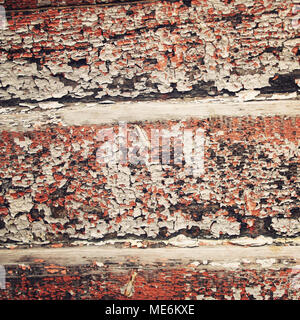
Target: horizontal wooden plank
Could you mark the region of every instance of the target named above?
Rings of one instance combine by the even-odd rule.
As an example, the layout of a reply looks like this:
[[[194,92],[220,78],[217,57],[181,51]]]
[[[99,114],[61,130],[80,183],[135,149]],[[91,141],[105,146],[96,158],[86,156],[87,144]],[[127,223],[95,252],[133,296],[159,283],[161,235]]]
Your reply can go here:
[[[38,103],[25,104],[17,106],[2,108],[0,114],[0,130],[9,130],[28,131],[34,128],[60,124],[65,126],[92,125],[96,125],[110,123],[116,123],[122,121],[128,122],[145,121],[151,122],[158,121],[181,120],[187,120],[192,118],[201,119],[216,117],[241,117],[250,116],[254,117],[265,116],[296,116],[300,114],[300,104],[299,100],[284,100],[262,101],[240,102],[236,99],[229,98],[227,99],[177,100],[146,102],[128,102],[110,103],[109,101],[101,103],[67,103],[63,104],[53,101],[38,104]]]
[[[37,259],[42,259],[47,263],[54,263],[64,265],[79,265],[89,263],[95,260],[102,262],[108,260],[111,262],[117,262],[132,258],[144,263],[153,263],[178,261],[182,264],[187,264],[191,262],[199,260],[219,261],[223,262],[223,268],[227,268],[228,263],[234,261],[241,262],[243,258],[253,262],[259,259],[293,259],[296,263],[300,258],[300,253],[299,246],[273,246],[251,247],[245,247],[225,245],[209,246],[193,248],[149,248],[145,249],[135,248],[125,249],[127,248],[116,248],[112,246],[98,247],[100,246],[89,246],[65,248],[42,248],[20,249],[9,250],[5,249],[0,250],[0,264],[5,265],[20,263],[32,263]]]
[[[277,247],[245,248],[226,246],[194,248],[123,249],[90,247],[46,249],[1,250],[0,263],[5,266],[6,276],[5,290],[0,290],[0,299],[133,299],[137,300],[158,299],[196,299],[200,300],[211,299],[299,299],[299,284],[300,260],[299,247]]]

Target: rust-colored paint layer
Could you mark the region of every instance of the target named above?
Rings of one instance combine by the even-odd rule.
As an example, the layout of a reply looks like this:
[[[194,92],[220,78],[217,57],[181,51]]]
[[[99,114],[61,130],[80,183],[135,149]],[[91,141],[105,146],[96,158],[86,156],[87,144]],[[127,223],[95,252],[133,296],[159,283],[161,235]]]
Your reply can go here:
[[[0,204],[0,240],[7,244],[50,244],[58,246],[79,240],[100,241],[114,238],[165,239],[182,234],[189,238],[224,239],[244,236],[253,237],[263,236],[292,238],[299,235],[299,216],[297,182],[297,167],[299,163],[299,117],[274,116],[270,117],[228,117],[197,120],[128,124],[128,130],[139,128],[151,142],[151,130],[170,130],[181,122],[181,130],[192,130],[203,129],[205,138],[204,155],[204,173],[195,177],[186,172],[184,161],[181,165],[172,163],[168,164],[112,164],[109,157],[104,165],[97,162],[97,152],[105,141],[99,141],[98,134],[99,130],[111,128],[110,135],[119,133],[119,125],[55,127],[24,132],[0,132],[1,153],[0,173],[1,179]]]
[[[45,260],[35,259],[35,261],[9,264],[5,265],[7,276],[5,290],[0,290],[0,299],[12,299],[16,300],[29,299],[111,299],[124,300],[128,299],[141,300],[182,299],[201,300],[209,299],[224,300],[276,300],[299,299],[299,269],[295,268],[296,260],[291,257],[271,259],[267,256],[260,259],[243,259],[233,260],[228,262],[217,257],[207,260],[183,260],[178,257],[147,261],[143,260],[142,255],[115,258],[113,249],[111,252],[112,256],[100,261],[92,261],[83,264],[73,263],[73,265],[52,263],[47,262],[47,248],[44,253]],[[22,253],[26,256],[26,250]]]
[[[270,95],[275,92],[280,93],[292,93],[296,98],[299,87],[299,45],[295,4],[290,0],[278,1],[256,0],[237,5],[234,1],[195,0],[186,2],[176,1],[155,1],[147,3],[130,3],[117,6],[51,7],[30,11],[7,11],[7,28],[1,30],[0,73],[0,102],[7,104],[47,100],[53,98],[65,101],[85,99],[89,101],[114,100],[139,100],[187,96],[188,97],[234,95],[247,100],[251,100],[260,95]],[[28,2],[20,1],[13,4],[6,2],[7,6],[28,6]],[[72,5],[75,1],[66,1],[65,5]],[[38,1],[30,1],[30,6],[34,6]],[[49,5],[50,1],[42,1],[41,4]]]

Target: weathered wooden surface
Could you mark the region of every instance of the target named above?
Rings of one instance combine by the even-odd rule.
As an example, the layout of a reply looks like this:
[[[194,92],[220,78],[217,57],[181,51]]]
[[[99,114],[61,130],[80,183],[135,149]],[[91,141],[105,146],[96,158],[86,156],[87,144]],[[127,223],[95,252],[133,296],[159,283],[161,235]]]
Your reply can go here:
[[[31,11],[11,11],[7,13],[8,26],[0,34],[1,47],[0,58],[0,102],[7,105],[17,102],[30,103],[36,101],[46,101],[53,98],[62,103],[67,100],[80,101],[121,100],[166,98],[234,95],[246,100],[253,99],[261,95],[283,92],[298,95],[299,73],[299,46],[297,24],[297,7],[295,1],[289,0],[217,1],[213,0],[171,1],[152,1],[148,3],[140,2],[115,6],[95,6],[91,4],[107,1],[66,1],[47,1],[43,4],[55,6]],[[8,9],[37,8],[41,1],[30,0],[18,1],[6,0],[3,5]],[[92,5],[81,7],[75,7],[71,5],[88,3]],[[70,5],[63,8],[54,7],[58,4]]]
[[[90,247],[48,249],[0,250],[0,264],[4,265],[6,270],[6,290],[0,290],[0,299],[155,299],[239,299],[299,299],[299,284],[300,251],[298,246],[285,246],[281,247],[273,246],[246,248],[231,246],[222,246],[194,248],[118,249],[111,247]]]
[[[298,176],[299,151],[299,52],[297,8],[292,0],[274,1],[156,1],[115,4],[122,1],[107,0],[53,1],[27,0],[17,1],[5,0],[6,18],[1,5],[0,56],[0,244],[0,253],[0,299],[299,299],[299,242],[300,228]],[[113,164],[109,155],[104,158],[105,167],[96,162],[103,156],[98,132],[108,129],[112,136],[120,132],[120,121],[129,121],[129,129],[147,146],[151,145],[151,131],[170,132],[174,126],[178,132],[203,130],[204,171],[195,175],[186,172],[185,164],[163,163]],[[141,102],[132,105],[132,101],[180,98],[199,100]],[[131,151],[140,145],[132,141],[125,146]],[[194,143],[185,141],[185,147],[191,151]],[[180,144],[173,141],[173,157]],[[121,153],[124,148],[119,145],[114,149]]]
[[[204,239],[228,239],[264,236],[272,238],[285,237],[291,239],[300,235],[297,167],[299,163],[299,116],[290,114],[287,106],[285,115],[245,116],[207,116],[185,120],[128,123],[124,137],[122,123],[95,125],[57,125],[40,128],[31,128],[26,131],[3,130],[0,134],[1,153],[0,174],[1,178],[0,203],[0,239],[3,245],[38,245],[59,243],[67,245],[77,241],[103,241],[120,238],[137,238],[141,240],[161,239],[167,240],[181,234],[189,238]],[[198,170],[198,163],[188,163],[187,158],[195,144],[197,131],[202,129],[201,138],[203,143],[194,148],[200,150],[198,159],[202,158],[202,170]],[[162,137],[152,153],[154,143],[153,132],[176,135],[171,146],[170,136]],[[175,151],[186,147],[187,153],[180,153],[180,163],[175,163]],[[169,162],[162,162],[162,150],[165,146],[169,156]],[[143,154],[134,158],[139,163],[133,163],[129,156],[138,151]],[[90,122],[97,122],[93,112],[87,113]],[[114,150],[112,154],[105,152],[107,143]],[[185,132],[191,132],[190,139],[183,140]],[[122,164],[119,156],[126,152],[126,158]],[[297,101],[290,104],[297,108]],[[130,135],[138,137],[131,140]]]
[[[43,103],[16,104],[2,108],[0,112],[0,131],[20,131],[25,132],[34,129],[44,129],[50,126],[84,126],[114,124],[122,121],[129,122],[166,122],[172,120],[181,120],[214,118],[251,117],[255,119],[257,117],[297,117],[300,113],[300,100],[294,99],[290,99],[284,94],[277,96],[277,100],[264,100],[259,101],[243,102],[237,98],[225,98],[219,99],[209,98],[184,100],[178,99],[174,99],[166,101],[154,101],[113,103],[113,101],[108,101],[101,103],[86,103],[82,102],[72,103],[59,103],[55,101],[51,101]],[[270,128],[271,131],[276,128]],[[297,125],[293,128],[296,129]]]

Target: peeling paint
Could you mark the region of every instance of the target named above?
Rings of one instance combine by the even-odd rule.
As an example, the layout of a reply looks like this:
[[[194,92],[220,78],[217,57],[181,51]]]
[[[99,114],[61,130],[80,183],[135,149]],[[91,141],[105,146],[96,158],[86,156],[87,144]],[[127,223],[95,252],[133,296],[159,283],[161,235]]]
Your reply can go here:
[[[27,12],[25,21],[22,11],[13,11],[19,5],[6,0],[4,5],[13,10],[8,20],[8,28],[1,32],[0,39],[2,46],[0,57],[0,101],[5,104],[15,101],[29,103],[40,100],[42,108],[53,108],[68,100],[79,101],[85,99],[97,101],[102,100],[152,99],[184,96],[189,97],[235,95],[242,101],[256,99],[259,93],[273,93],[288,92],[298,96],[299,65],[297,29],[292,26],[293,4],[290,0],[278,1],[248,1],[244,3],[242,12],[237,2],[228,2],[208,0],[204,6],[201,0],[192,0],[189,6],[182,5],[182,1],[137,3],[112,6],[96,6],[89,0],[89,6],[66,7],[62,11],[54,7],[60,2],[50,2],[50,7]],[[34,6],[34,2],[23,1],[20,9]],[[42,102],[54,98],[60,102]]]
[[[217,248],[203,248],[149,249],[145,250],[135,249],[89,248],[85,247],[69,249],[68,248],[42,249],[10,250],[2,254],[0,260],[7,273],[5,290],[0,290],[0,299],[41,299],[45,300],[56,299],[123,299],[145,300],[149,299],[182,300],[186,299],[191,300],[240,300],[278,300],[299,299],[299,291],[296,286],[297,274],[295,267],[299,261],[299,250],[286,246],[280,254],[276,254],[267,248],[243,248],[226,246],[222,245]]]
[[[96,153],[101,142],[97,138],[97,133],[102,127],[118,132],[118,124],[50,127],[23,132],[1,131],[2,159],[0,170],[1,177],[0,206],[1,221],[0,238],[7,246],[12,242],[41,244],[52,243],[62,243],[66,245],[80,241],[102,242],[114,238],[168,241],[170,245],[191,247],[198,246],[201,240],[226,239],[237,245],[260,246],[280,237],[299,237],[299,224],[297,198],[295,187],[299,143],[297,139],[297,117],[287,116],[243,117],[216,117],[175,121],[162,121],[127,124],[133,129],[139,127],[139,132],[145,136],[145,141],[151,141],[150,130],[166,130],[180,124],[180,130],[202,128],[205,138],[203,175],[197,177],[188,175],[184,164],[131,164],[117,165],[105,160],[105,166],[96,163]]]

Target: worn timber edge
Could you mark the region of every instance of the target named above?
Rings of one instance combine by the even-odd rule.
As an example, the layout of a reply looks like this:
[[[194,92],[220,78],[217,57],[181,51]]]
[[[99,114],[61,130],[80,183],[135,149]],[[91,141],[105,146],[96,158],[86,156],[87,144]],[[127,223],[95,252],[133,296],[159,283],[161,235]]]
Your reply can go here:
[[[177,120],[187,120],[193,118],[198,118],[200,119],[218,117],[242,117],[249,116],[254,117],[277,116],[296,116],[300,114],[300,100],[294,99],[286,100],[254,101],[244,102],[229,98],[221,100],[211,99],[195,100],[183,100],[177,99],[165,101],[145,102],[119,102],[115,103],[111,101],[99,103],[90,102],[84,103],[80,102],[76,103],[59,103],[56,101],[50,101],[38,103],[20,103],[20,105],[0,108],[0,131],[26,131],[34,129],[40,129],[50,126],[72,126],[93,125],[110,124],[122,121],[127,122],[133,122],[146,121],[151,122]]]
[[[239,247],[227,245],[223,245],[192,248],[149,248],[145,249],[135,248],[117,248],[108,245],[104,247],[90,246],[67,248],[43,248],[19,249],[10,250],[5,248],[0,251],[0,264],[4,265],[19,264],[25,263],[29,264],[42,259],[46,263],[64,265],[75,265],[86,264],[95,261],[104,262],[108,260],[112,263],[135,258],[137,262],[152,263],[165,262],[165,263],[177,261],[183,265],[187,265],[195,261],[206,264],[206,267],[238,268],[238,263],[246,262],[245,258],[250,263],[256,265],[256,267],[263,266],[263,262],[273,264],[284,263],[284,259],[291,261],[292,265],[300,263],[300,253],[299,246],[277,246],[249,247]],[[214,262],[220,262],[219,266]]]
[[[88,246],[69,248],[38,248],[9,250],[5,249],[0,251],[0,263],[2,270],[6,270],[5,289],[0,291],[0,299],[34,299],[72,299],[79,300],[86,299],[117,300],[131,299],[140,300],[172,300],[176,299],[201,300],[213,299],[222,300],[246,300],[250,299],[265,300],[271,299],[294,300],[300,299],[298,287],[300,278],[300,251],[298,246],[282,246],[240,247],[225,245],[212,246],[193,248],[149,248],[145,249],[135,248],[115,248],[111,246],[102,247]]]

